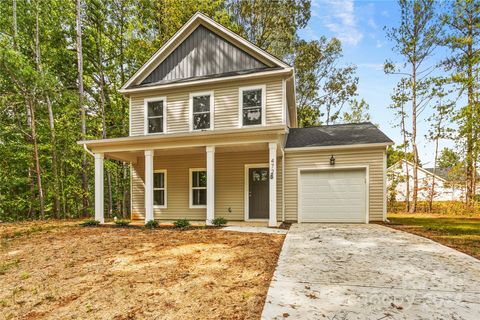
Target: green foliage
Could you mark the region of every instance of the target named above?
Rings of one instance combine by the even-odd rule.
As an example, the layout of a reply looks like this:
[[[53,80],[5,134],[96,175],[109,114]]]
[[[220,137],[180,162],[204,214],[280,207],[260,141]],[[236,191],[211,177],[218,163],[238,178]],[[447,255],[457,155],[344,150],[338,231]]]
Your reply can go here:
[[[357,100],[354,100],[352,104],[350,106],[350,112],[344,112],[343,118],[343,122],[348,123],[357,123],[366,122],[370,121],[369,106],[367,102],[363,99],[361,99],[359,103]]]
[[[398,146],[394,147],[395,146],[389,146],[387,149],[387,167],[389,167],[400,161],[405,159],[405,154],[402,146]],[[413,155],[410,151],[408,154],[407,152],[407,161],[413,162]]]
[[[297,38],[297,31],[305,27],[310,19],[310,7],[311,5],[309,0],[293,0],[281,1],[259,0],[238,0],[234,1],[228,1],[228,10],[234,22],[240,28],[238,33],[259,47],[282,59],[293,53],[294,45]]]
[[[131,222],[130,220],[120,219],[118,220],[116,220],[114,221],[117,226],[128,226]]]
[[[159,224],[158,221],[153,220],[149,220],[146,224],[145,222],[144,228],[149,229],[153,229],[158,228]]]
[[[444,169],[454,168],[456,166],[460,163],[460,155],[452,149],[448,148],[443,148],[440,154],[438,161],[438,167]]]
[[[443,215],[452,216],[474,216],[480,214],[480,204],[477,203],[476,205],[470,208],[467,207],[464,202],[458,201],[434,201],[432,205],[433,205],[432,210],[430,210],[429,203],[428,201],[419,201],[417,205],[417,212],[419,215],[423,213]],[[405,203],[398,201],[399,202],[394,201],[394,202],[388,204],[387,212],[397,213],[401,213],[405,211]]]
[[[175,221],[174,220],[173,225],[177,228],[186,228],[190,226],[191,225],[189,221],[186,219],[179,219]]]
[[[95,227],[100,225],[100,221],[93,219],[88,219],[90,220],[83,221],[81,224],[81,226],[86,227]]]
[[[225,218],[221,217],[217,217],[212,220],[212,224],[215,226],[222,226],[227,224],[228,222]]]
[[[358,77],[355,75],[356,67],[352,65],[337,67],[338,61],[343,57],[341,43],[337,38],[328,39],[322,36],[320,39],[308,42],[304,40],[298,40],[295,45],[294,63],[296,70],[296,85],[299,127],[306,127],[315,126],[321,124],[329,124],[341,120],[342,116],[341,111],[345,104],[349,104],[354,99],[357,94]],[[358,103],[354,106],[358,108]],[[360,105],[364,108],[365,104]]]

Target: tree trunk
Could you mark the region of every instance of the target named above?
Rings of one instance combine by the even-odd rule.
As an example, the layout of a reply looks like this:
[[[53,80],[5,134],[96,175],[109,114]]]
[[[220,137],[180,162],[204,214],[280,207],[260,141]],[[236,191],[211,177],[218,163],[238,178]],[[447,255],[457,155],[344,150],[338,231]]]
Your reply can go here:
[[[413,185],[412,202],[409,213],[415,213],[417,209],[418,183],[418,163],[419,163],[416,137],[417,117],[417,71],[416,69],[417,67],[415,59],[412,63],[412,138],[413,164]],[[415,46],[413,56],[416,57]]]
[[[40,217],[42,220],[45,218],[44,203],[44,195],[42,183],[41,172],[41,168],[38,149],[38,145],[36,129],[35,116],[35,107],[33,102],[30,98],[28,101],[32,122],[31,127],[31,132],[34,149],[34,153],[35,167],[37,182],[38,192],[40,204]]]
[[[476,171],[474,167],[474,128],[473,124],[475,120],[474,115],[475,98],[474,93],[474,81],[470,81],[468,84],[467,94],[468,108],[467,131],[466,163],[466,204],[468,209],[472,208],[474,196],[474,181],[476,177]],[[472,80],[474,79],[473,68],[473,62],[472,60],[474,55],[472,43],[470,42],[467,49],[469,58],[468,61],[467,78]],[[473,36],[472,21],[469,22],[468,35]]]
[[[405,206],[406,204],[405,211],[409,213],[410,207],[410,181],[408,159],[408,141],[405,122],[405,115],[404,104],[402,101],[401,108],[401,126],[403,135],[404,155],[405,164],[406,184],[406,189]]]
[[[32,168],[31,163],[29,163],[28,168],[28,180],[30,184],[30,191],[33,198],[35,194],[35,178],[33,177],[33,173],[34,169]],[[27,101],[25,105],[26,118],[28,127],[31,133],[32,120],[31,113],[29,106]],[[30,201],[29,208],[28,217],[31,219],[35,218],[34,217],[34,203]],[[33,145],[32,137],[27,135],[25,135],[25,139],[28,144],[32,144]]]
[[[436,137],[435,144],[434,163],[433,171],[432,182],[431,191],[429,199],[429,212],[432,212],[433,210],[433,203],[435,188],[436,172],[438,155],[439,135]],[[439,122],[438,126],[440,127],[441,124]]]
[[[17,15],[17,1],[15,0],[13,0],[12,6],[13,16],[13,49],[16,50],[17,50],[17,40],[18,34]]]
[[[53,210],[55,218],[58,218],[58,213],[60,208],[59,195],[59,191],[58,164],[56,146],[56,136],[54,122],[54,115],[51,101],[48,93],[46,93],[45,98],[47,106],[49,121],[50,131],[51,135],[52,155],[52,171],[54,187],[54,192],[53,196],[54,204]],[[42,70],[41,52],[40,43],[39,16],[40,12],[39,7],[39,0],[37,0],[36,3],[35,43],[35,57],[37,69],[41,72]]]
[[[58,158],[56,144],[57,144],[54,120],[54,116],[52,104],[50,99],[47,94],[46,99],[48,112],[50,131],[51,135],[52,153],[52,170],[54,186],[54,196],[53,194],[54,205],[53,212],[54,210],[55,217],[59,218],[60,204],[60,196],[59,179],[58,162]]]
[[[81,124],[81,139],[86,141],[86,112],[84,104],[83,70],[82,36],[81,9],[81,0],[76,0],[76,26],[77,48],[77,56],[78,78],[79,104],[80,108]],[[88,194],[87,159],[87,155],[84,150],[82,157],[82,170],[81,174],[82,178],[82,208],[83,216],[87,216],[88,214],[89,201]]]

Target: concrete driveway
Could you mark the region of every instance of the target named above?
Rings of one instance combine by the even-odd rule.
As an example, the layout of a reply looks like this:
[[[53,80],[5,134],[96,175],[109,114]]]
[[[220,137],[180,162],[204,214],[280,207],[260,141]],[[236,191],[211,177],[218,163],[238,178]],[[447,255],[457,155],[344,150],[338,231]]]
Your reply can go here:
[[[262,318],[267,319],[474,319],[480,319],[480,261],[474,258],[424,238],[378,225],[355,225],[295,224],[291,228],[286,238],[274,277],[268,292]]]

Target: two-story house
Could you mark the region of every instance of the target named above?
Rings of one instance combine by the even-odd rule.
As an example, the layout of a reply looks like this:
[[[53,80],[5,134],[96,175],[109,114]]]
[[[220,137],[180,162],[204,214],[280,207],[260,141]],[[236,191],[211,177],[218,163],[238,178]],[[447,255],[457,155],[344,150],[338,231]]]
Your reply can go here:
[[[393,142],[371,123],[325,126],[310,128],[297,128],[294,69],[286,63],[259,48],[201,13],[197,13],[126,82],[121,91],[130,101],[130,135],[126,137],[78,142],[95,154],[95,219],[104,222],[103,165],[104,157],[131,163],[131,195],[132,219],[157,220],[173,220],[182,218],[205,221],[208,225],[215,217],[223,217],[231,221],[263,220],[271,227],[283,221],[314,222],[366,222],[385,219],[386,201],[385,193],[386,147]]]

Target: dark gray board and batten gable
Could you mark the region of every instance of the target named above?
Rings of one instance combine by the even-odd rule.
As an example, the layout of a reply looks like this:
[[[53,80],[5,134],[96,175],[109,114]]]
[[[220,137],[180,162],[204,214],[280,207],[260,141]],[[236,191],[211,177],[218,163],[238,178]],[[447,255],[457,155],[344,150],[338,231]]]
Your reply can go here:
[[[158,66],[142,81],[141,85],[162,82],[166,82],[183,79],[199,78],[214,75],[230,74],[243,71],[268,69],[269,67],[249,54],[239,48],[216,34],[200,24],[159,66]]]

